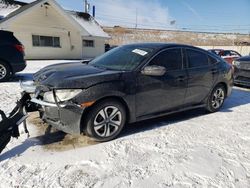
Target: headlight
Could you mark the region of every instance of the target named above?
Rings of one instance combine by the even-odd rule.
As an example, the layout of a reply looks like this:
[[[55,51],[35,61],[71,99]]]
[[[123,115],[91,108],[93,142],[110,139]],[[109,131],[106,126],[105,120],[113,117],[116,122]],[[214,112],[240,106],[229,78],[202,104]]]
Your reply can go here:
[[[233,61],[232,64],[238,68],[239,68],[241,63],[238,61]]]
[[[20,85],[21,87],[26,93],[33,94],[35,93],[36,87],[33,81],[27,81],[25,82],[20,82]]]
[[[44,101],[48,102],[55,103],[53,95],[53,92],[51,91],[44,93],[43,100],[44,98]]]
[[[80,89],[76,89],[74,90],[56,90],[55,92],[58,102],[62,102],[67,101],[73,98],[81,92],[83,91]],[[53,92],[51,91],[44,93],[44,101],[48,102],[55,103],[54,96],[53,97]]]

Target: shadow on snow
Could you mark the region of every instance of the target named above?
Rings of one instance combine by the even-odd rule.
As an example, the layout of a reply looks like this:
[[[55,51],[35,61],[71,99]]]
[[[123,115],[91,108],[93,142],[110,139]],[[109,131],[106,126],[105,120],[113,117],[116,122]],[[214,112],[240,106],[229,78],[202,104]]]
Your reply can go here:
[[[200,108],[196,109],[178,113],[165,116],[160,118],[156,118],[149,120],[134,123],[124,127],[124,129],[119,137],[124,137],[129,135],[151,130],[164,126],[168,126],[174,123],[185,121],[194,118],[207,114],[205,109]],[[5,160],[12,157],[20,155],[25,152],[29,148],[35,146],[41,146],[48,145],[61,142],[65,138],[66,134],[60,131],[52,133],[28,139],[20,145],[15,147],[8,151],[7,151],[0,156],[0,161]],[[232,112],[234,108],[240,106],[245,105],[250,103],[250,89],[245,88],[241,88],[235,87],[233,90],[232,94],[225,102],[223,108],[222,106],[221,112]],[[89,144],[92,145],[94,144]]]

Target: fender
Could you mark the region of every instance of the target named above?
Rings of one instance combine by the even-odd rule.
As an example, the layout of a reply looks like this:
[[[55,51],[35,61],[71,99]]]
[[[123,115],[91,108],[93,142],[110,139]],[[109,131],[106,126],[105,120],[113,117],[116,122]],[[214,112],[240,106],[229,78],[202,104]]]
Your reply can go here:
[[[129,120],[130,124],[136,120],[135,114],[135,95],[133,89],[125,87],[126,85],[124,81],[117,80],[117,81],[108,82],[95,85],[85,90],[79,95],[74,99],[71,101],[74,103],[81,104],[85,102],[93,101],[97,102],[105,98],[112,97],[116,97],[122,99],[125,103],[128,110],[130,119]],[[132,84],[128,87],[134,87]]]

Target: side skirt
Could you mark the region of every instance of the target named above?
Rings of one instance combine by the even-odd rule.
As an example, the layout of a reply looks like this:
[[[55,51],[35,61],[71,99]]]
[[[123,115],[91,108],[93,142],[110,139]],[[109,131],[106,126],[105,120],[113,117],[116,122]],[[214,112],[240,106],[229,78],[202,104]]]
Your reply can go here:
[[[138,117],[137,116],[136,121],[141,121],[154,118],[160,117],[172,114],[181,112],[190,110],[199,108],[203,108],[207,106],[204,104],[200,104],[198,105],[192,106],[181,108],[177,108],[179,109],[164,112],[160,113],[147,115]]]

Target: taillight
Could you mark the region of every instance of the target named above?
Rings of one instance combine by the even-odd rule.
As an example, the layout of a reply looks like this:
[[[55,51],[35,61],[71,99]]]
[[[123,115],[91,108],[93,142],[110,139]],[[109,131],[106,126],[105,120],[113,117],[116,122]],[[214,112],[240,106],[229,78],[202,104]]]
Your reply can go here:
[[[24,49],[25,49],[23,45],[14,45],[15,48],[20,52],[24,53]]]

